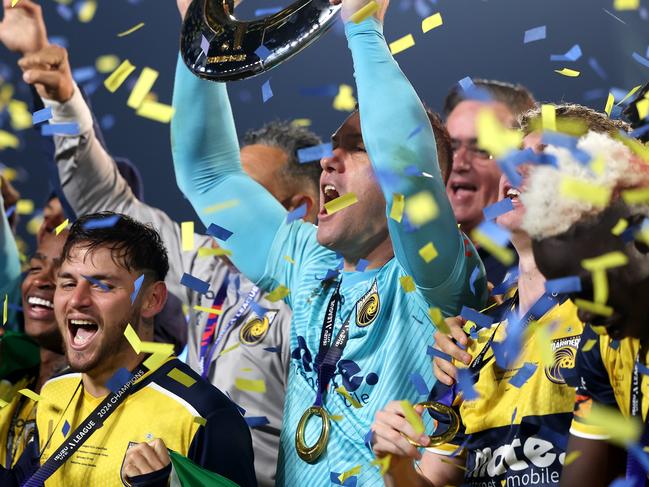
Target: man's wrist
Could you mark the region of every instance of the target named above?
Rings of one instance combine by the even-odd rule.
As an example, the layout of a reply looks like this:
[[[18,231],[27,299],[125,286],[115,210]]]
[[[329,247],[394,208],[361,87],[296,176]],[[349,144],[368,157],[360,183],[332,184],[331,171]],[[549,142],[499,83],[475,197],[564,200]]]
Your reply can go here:
[[[83,133],[91,129],[93,125],[92,115],[77,85],[74,83],[71,97],[65,102],[60,102],[43,98],[44,107],[52,107],[52,116],[51,123],[57,124],[60,123],[78,123],[80,132]]]

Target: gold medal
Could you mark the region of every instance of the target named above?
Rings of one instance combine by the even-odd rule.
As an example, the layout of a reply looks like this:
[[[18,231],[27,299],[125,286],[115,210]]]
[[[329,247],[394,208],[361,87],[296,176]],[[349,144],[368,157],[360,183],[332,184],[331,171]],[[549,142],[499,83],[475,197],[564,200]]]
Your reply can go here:
[[[330,420],[329,415],[324,407],[320,406],[310,406],[303,414],[298,424],[295,439],[296,449],[298,454],[301,459],[308,463],[315,463],[319,457],[323,454],[326,449],[328,441],[330,425]],[[306,445],[305,437],[305,433],[307,422],[313,416],[320,416],[322,424],[320,434],[314,445],[310,447]]]
[[[420,444],[413,440],[403,433],[402,436],[406,438],[411,445],[418,447],[433,447],[448,443],[453,440],[459,430],[460,422],[459,416],[454,409],[439,402],[430,401],[417,404],[424,407],[426,409],[431,409],[439,413],[447,415],[450,420],[450,424],[447,430],[438,435],[429,435],[430,444],[426,446]]]

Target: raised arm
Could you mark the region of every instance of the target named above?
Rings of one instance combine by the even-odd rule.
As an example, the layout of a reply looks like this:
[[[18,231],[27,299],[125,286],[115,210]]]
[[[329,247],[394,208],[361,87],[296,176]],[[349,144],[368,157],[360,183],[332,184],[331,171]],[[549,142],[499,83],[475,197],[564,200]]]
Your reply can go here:
[[[219,241],[220,245],[233,251],[232,261],[248,278],[255,282],[262,277],[274,237],[286,218],[286,210],[261,186],[244,173],[240,164],[239,149],[234,123],[225,85],[199,79],[191,73],[179,57],[176,72],[173,101],[175,113],[171,126],[172,148],[177,182],[179,187],[189,200],[205,225],[215,224],[233,233],[227,241]],[[210,211],[227,202],[236,205],[219,211]]]
[[[20,266],[19,253],[13,233],[6,214],[4,210],[4,198],[0,190],[0,210],[2,214],[0,217],[0,305],[4,302],[5,296],[8,296],[8,301],[17,304],[19,297],[19,288],[21,271]],[[0,178],[0,184],[7,184],[4,180]]]
[[[382,24],[373,16],[358,24],[347,22],[345,26],[349,46],[353,59],[358,93],[362,135],[371,161],[386,199],[389,227],[396,258],[423,291],[448,284],[466,283],[472,270],[481,263],[473,250],[471,258],[465,257],[464,240],[457,226],[445,189],[437,159],[435,139],[425,110],[415,91],[393,58],[382,34]],[[418,230],[409,232],[406,227],[389,217],[395,193],[409,198],[422,192],[432,196],[439,210],[437,217],[421,226]],[[418,252],[430,241],[439,255],[427,265]],[[483,298],[486,281],[482,278],[475,293]],[[418,176],[404,175],[406,167],[410,175],[414,167]],[[452,300],[458,300],[460,296],[448,296]]]

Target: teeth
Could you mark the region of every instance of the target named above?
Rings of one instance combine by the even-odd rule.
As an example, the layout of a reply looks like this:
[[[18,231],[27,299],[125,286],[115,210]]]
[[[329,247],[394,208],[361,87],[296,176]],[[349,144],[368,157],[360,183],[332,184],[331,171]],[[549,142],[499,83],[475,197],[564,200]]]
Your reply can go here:
[[[514,188],[509,188],[506,194],[507,197],[519,197],[521,192]]]
[[[76,326],[91,325],[96,325],[96,323],[91,321],[85,320],[70,320],[70,322],[71,324]]]
[[[323,191],[326,195],[327,194],[331,192],[337,193],[336,187],[330,184],[328,184],[324,186]]]
[[[28,298],[28,303],[32,305],[38,305],[53,309],[53,303],[47,300],[46,300],[33,296]]]

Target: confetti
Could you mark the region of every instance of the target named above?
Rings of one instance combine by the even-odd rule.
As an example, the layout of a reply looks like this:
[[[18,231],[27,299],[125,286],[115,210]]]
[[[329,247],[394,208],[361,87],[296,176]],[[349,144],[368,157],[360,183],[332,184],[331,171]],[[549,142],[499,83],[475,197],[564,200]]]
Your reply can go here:
[[[131,295],[131,304],[133,304],[136,299],[138,295],[145,277],[142,273],[134,282],[134,290],[132,294]]]
[[[362,466],[358,465],[351,469],[346,471],[342,473],[338,476],[338,480],[340,481],[341,485],[344,485],[345,481],[349,478],[355,476],[357,476],[361,471],[361,467]]]
[[[411,381],[417,390],[420,395],[428,395],[430,391],[428,386],[422,376],[418,373],[412,373],[409,377]]]
[[[481,313],[474,309],[466,306],[463,306],[459,315],[466,320],[474,323],[482,328],[489,328],[494,322],[493,318]]]
[[[483,213],[485,220],[494,220],[498,217],[513,210],[514,209],[512,200],[509,198],[505,198],[497,202],[484,208]]]
[[[324,206],[328,215],[330,215],[342,210],[358,202],[356,195],[352,192],[350,192],[334,199],[324,204]]]
[[[560,70],[553,70],[557,73],[567,77],[577,77],[581,74],[579,73],[581,72],[567,68],[563,68]]]
[[[619,11],[630,10],[637,10],[640,5],[640,0],[614,0],[614,9]]]
[[[52,107],[48,107],[37,111],[33,113],[32,118],[32,124],[35,125],[51,119],[53,115],[52,114]]]
[[[585,344],[582,349],[583,352],[589,352],[593,347],[593,346],[597,344],[599,342],[595,339],[589,339]]]
[[[532,363],[525,363],[508,382],[514,387],[518,388],[522,387],[533,375],[537,369],[537,365]]]
[[[124,60],[116,70],[104,81],[104,85],[109,92],[114,93],[124,82],[132,72],[136,69],[134,65],[131,64],[129,60]]]
[[[97,286],[101,288],[104,292],[108,292],[110,290],[107,285],[96,279],[91,276],[82,275],[82,277],[92,284]]]
[[[577,276],[569,276],[567,277],[551,280],[546,281],[545,285],[545,289],[547,293],[565,294],[577,292],[581,291],[581,279]]]
[[[149,100],[145,100],[136,111],[136,114],[145,118],[160,122],[161,123],[169,123],[173,117],[174,111],[173,107],[169,105]]]
[[[412,277],[410,276],[404,276],[399,279],[401,287],[402,287],[405,293],[409,293],[415,291],[415,283]]]
[[[335,389],[335,391],[342,395],[343,397],[349,401],[354,408],[358,409],[362,408],[362,405],[348,392],[344,386],[340,386]]]
[[[134,109],[138,109],[142,104],[154,85],[159,75],[159,72],[148,67],[144,67],[127,101],[127,106]]]
[[[266,386],[264,380],[255,380],[238,377],[235,380],[235,387],[240,390],[245,391],[260,393],[266,393]]]
[[[194,304],[193,309],[200,312],[204,312],[209,314],[218,315],[222,314],[223,311],[218,309],[199,306]]]
[[[272,291],[266,295],[266,299],[271,302],[275,302],[288,296],[290,291],[286,286],[280,285]]]
[[[610,307],[605,305],[581,299],[575,299],[574,303],[578,308],[607,317],[611,316],[614,310]]]
[[[117,37],[124,37],[129,35],[135,32],[145,26],[145,22],[141,22],[127,30],[117,34]]]
[[[415,45],[415,41],[412,35],[409,34],[397,40],[390,43],[389,46],[392,55],[395,55],[408,49]]]
[[[405,211],[409,221],[416,226],[421,226],[437,218],[439,210],[435,200],[429,191],[422,191],[410,197],[405,200]]]
[[[649,60],[639,54],[633,51],[632,58],[640,64],[646,67],[649,67]]]
[[[594,258],[581,260],[581,266],[586,270],[591,272],[593,271],[625,266],[628,262],[628,257],[623,253],[619,251],[613,251]]]
[[[588,202],[599,207],[605,207],[610,200],[611,194],[611,189],[607,187],[588,182],[574,177],[564,176],[561,181],[560,190],[561,194],[567,197]]]
[[[186,221],[181,223],[181,233],[182,251],[193,251],[195,246],[194,239],[194,221]]]
[[[295,262],[290,256],[286,255],[283,258],[288,262],[291,264],[295,264]]]
[[[432,242],[429,242],[419,250],[419,254],[422,259],[427,263],[429,263],[437,257],[438,253]]]
[[[183,372],[177,368],[173,368],[167,375],[171,378],[175,380],[183,385],[188,388],[195,384],[196,380],[187,374]]]
[[[213,237],[223,241],[227,241],[234,233],[224,228],[212,223],[207,229],[207,234]]]
[[[96,71],[100,73],[111,73],[116,70],[120,63],[120,59],[115,55],[109,54],[100,56],[96,59],[95,64]],[[90,78],[89,79],[93,78],[95,74],[91,67],[86,72],[82,73]],[[78,70],[75,70],[75,74],[79,76]]]
[[[129,323],[124,331],[124,336],[127,340],[133,349],[137,354],[141,354],[141,347],[142,343],[135,331]]]
[[[422,24],[421,25],[423,33],[425,33],[442,25],[443,25],[443,21],[441,13],[436,13],[422,20]]]
[[[274,6],[276,7],[272,7],[260,8],[255,10],[254,15],[257,17],[262,17],[272,15],[282,10],[282,6]]]
[[[462,393],[465,401],[469,401],[474,400],[479,398],[478,394],[474,388],[474,380],[471,372],[467,369],[459,369],[457,375],[457,385],[459,389]]]
[[[610,93],[609,92],[607,99],[607,101],[604,110],[605,114],[610,117],[614,102],[614,96]]]
[[[571,464],[581,456],[581,451],[572,451],[566,455],[564,462],[564,467]]]
[[[548,104],[544,104],[541,106],[542,124],[543,130],[557,131],[556,122],[556,110],[554,106]]]
[[[593,403],[589,414],[583,418],[586,423],[600,428],[610,436],[610,441],[621,446],[625,446],[635,442],[639,439],[642,429],[642,424],[636,417],[624,417],[618,410],[603,406],[597,403]]]
[[[24,199],[19,199],[16,204],[16,213],[20,215],[28,215],[34,213],[34,203],[32,200]]]
[[[220,211],[238,206],[240,203],[240,199],[233,199],[227,201],[204,208],[200,213],[206,214],[215,213]]]
[[[55,235],[57,235],[57,236],[67,228],[69,224],[69,219],[65,219],[64,221],[55,228]]]
[[[550,59],[551,61],[572,62],[576,61],[582,56],[582,52],[578,43],[568,50],[565,54],[557,55],[551,55]]]
[[[120,215],[112,215],[110,216],[89,220],[83,224],[84,230],[91,230],[103,228],[109,228],[114,226],[120,220]]]
[[[592,272],[593,291],[593,301],[598,304],[605,304],[608,299],[608,284],[606,272],[605,270],[597,270]]]
[[[87,23],[91,21],[94,17],[97,9],[97,4],[96,0],[85,0],[85,2],[81,4],[80,8],[78,10],[78,17],[79,21],[83,23]]]
[[[542,40],[546,38],[546,25],[541,26],[526,30],[524,34],[524,41],[523,39],[524,44],[537,41]]]
[[[237,343],[236,344],[232,346],[227,348],[220,352],[219,356],[225,355],[227,353],[239,347],[239,345],[241,344]]]
[[[266,416],[252,416],[248,417],[244,417],[244,419],[250,428],[254,428],[264,426],[268,424],[270,424],[270,422]]]
[[[270,79],[263,83],[261,88],[262,92],[262,97],[263,103],[266,103],[273,95],[272,89],[270,83]]]
[[[622,104],[628,99],[636,93],[642,86],[643,85],[637,85],[628,92],[617,104],[617,106],[621,105]]]
[[[620,236],[628,227],[628,221],[624,219],[620,218],[614,227],[612,228],[611,233],[616,236]]]
[[[6,294],[4,299],[3,306],[3,320],[2,325],[5,326],[8,320],[8,295]]]
[[[228,256],[232,255],[232,251],[226,249],[218,248],[200,247],[198,250],[198,257],[219,256]]]
[[[80,128],[78,123],[60,123],[58,124],[46,124],[41,126],[41,135],[45,136],[64,135],[80,135]]]
[[[387,455],[381,458],[377,458],[371,461],[370,464],[373,465],[380,467],[379,468],[380,473],[383,477],[388,470],[390,465],[391,458],[392,458],[390,454],[387,454]]]
[[[469,283],[472,294],[474,295],[476,294],[475,285],[476,280],[480,277],[482,273],[480,267],[476,266],[471,273]]]
[[[364,259],[359,259],[356,266],[356,271],[360,272],[364,272],[369,264],[369,261]]]
[[[0,149],[4,149],[9,148],[17,149],[20,144],[19,139],[14,135],[4,130],[0,130]]]
[[[204,418],[199,416],[198,417],[194,417],[193,421],[201,426],[205,426],[207,422],[208,421]]]
[[[326,157],[328,158],[333,156],[333,151],[331,143],[324,143],[319,145],[300,149],[297,152],[298,161],[301,163],[312,163],[320,160]]]
[[[637,102],[636,103],[636,108],[638,113],[639,119],[644,120],[649,114],[649,99],[643,98],[643,99]]]
[[[124,386],[132,377],[131,372],[125,368],[121,367],[107,380],[105,386],[113,392],[116,392]]]
[[[350,112],[354,110],[357,105],[357,101],[353,95],[353,89],[350,85],[342,84],[338,86],[338,91],[333,101],[333,108],[338,111],[343,111]]]
[[[184,273],[181,279],[180,284],[193,290],[201,294],[204,294],[208,292],[210,286],[209,283],[193,276],[187,273]]]
[[[592,57],[590,58],[589,59],[589,65],[598,76],[603,79],[607,79],[607,74],[599,64],[596,58]]]
[[[405,203],[405,199],[403,194],[393,193],[393,199],[392,204],[390,212],[390,218],[400,223],[402,219]]]
[[[159,368],[163,364],[173,352],[173,347],[172,352],[168,354],[154,354],[147,358],[143,363],[146,368],[150,370],[155,370]]]
[[[428,355],[434,358],[435,357],[439,358],[447,362],[452,363],[453,363],[453,359],[450,355],[435,348],[428,345],[427,350],[427,355]]]
[[[11,2],[11,6],[12,8],[16,6],[20,1],[21,0],[12,0]]]
[[[62,427],[62,433],[64,437],[67,436],[68,432],[69,432],[71,427],[69,422],[66,419]]]
[[[23,395],[32,400],[36,402],[46,399],[44,397],[29,389],[22,389],[18,391],[18,393]]]
[[[357,24],[361,22],[379,10],[379,6],[377,2],[372,0],[370,2],[350,16],[349,20],[354,23]]]
[[[478,137],[478,146],[491,154],[498,159],[519,148],[522,142],[522,133],[504,127],[492,110],[484,109],[479,112],[476,126]],[[520,186],[514,181],[509,181],[516,186]]]
[[[627,204],[632,205],[641,204],[649,202],[649,188],[641,188],[639,189],[635,189],[622,191],[621,197]]]

